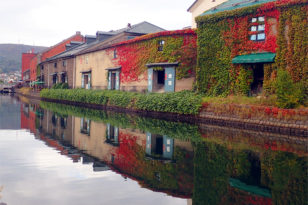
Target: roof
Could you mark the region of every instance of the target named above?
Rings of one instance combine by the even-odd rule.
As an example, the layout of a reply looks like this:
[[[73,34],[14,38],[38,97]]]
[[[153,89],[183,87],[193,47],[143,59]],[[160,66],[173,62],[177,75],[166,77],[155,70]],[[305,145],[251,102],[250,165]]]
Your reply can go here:
[[[116,34],[106,40],[92,45],[88,47],[88,48],[81,51],[77,54],[82,54],[91,52],[103,49],[109,46],[115,42],[118,38],[122,37],[123,33],[130,33],[134,36],[139,36],[141,35],[155,33],[165,31],[165,30],[159,27],[145,21],[138,24],[132,25],[132,26],[121,29],[114,31],[105,32],[101,31],[98,31],[97,34]]]
[[[66,41],[75,37],[76,36],[80,35],[81,37],[81,33],[80,32],[76,32],[75,34],[67,38],[56,44],[52,46],[48,47],[42,51],[38,53],[44,53],[59,45],[60,45]]]
[[[252,6],[260,4],[268,3],[269,2],[273,2],[277,0],[229,0],[207,11],[200,15],[200,16],[209,15],[225,11],[228,11],[241,8]]]
[[[189,13],[190,9],[200,0],[195,0],[194,2],[187,10]]]
[[[113,33],[117,34],[124,32],[135,33],[143,34],[154,33],[162,31],[164,31],[166,30],[162,28],[145,21],[142,22],[131,26],[127,26],[126,28],[118,29],[120,30],[110,31],[111,32],[115,32]]]
[[[75,55],[76,54],[81,51],[97,43],[97,41],[93,41],[95,42],[89,43],[90,44],[84,43],[82,44],[71,48],[61,53],[50,58],[49,58],[45,61],[43,62],[49,62],[57,59],[64,58],[74,57]]]
[[[159,37],[168,36],[185,35],[196,35],[196,33],[194,29],[183,29],[183,30],[165,31],[149,34],[142,36],[138,37],[134,39],[129,40],[117,43],[112,45],[112,47],[128,44],[134,43],[137,42],[142,41]]]
[[[256,53],[245,55],[236,56],[236,57],[232,59],[232,63],[236,64],[247,63],[265,63],[274,62],[274,61],[276,54],[274,53],[267,52],[263,53]]]

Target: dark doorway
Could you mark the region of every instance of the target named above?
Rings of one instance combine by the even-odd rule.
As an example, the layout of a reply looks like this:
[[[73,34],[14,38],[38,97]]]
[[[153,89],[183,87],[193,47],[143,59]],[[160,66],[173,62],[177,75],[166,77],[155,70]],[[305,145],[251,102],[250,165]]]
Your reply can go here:
[[[154,70],[153,73],[153,91],[156,92],[162,91],[164,89],[165,81],[165,69],[161,70]]]
[[[159,155],[163,155],[163,137],[158,135],[156,138],[156,141],[155,154]]]
[[[251,85],[251,92],[252,96],[255,96],[261,93],[262,93],[263,89],[264,73],[264,64],[255,64],[252,66],[253,70],[253,81]]]
[[[53,84],[56,84],[57,82],[57,74],[54,74],[53,77]]]
[[[116,80],[116,73],[111,73],[111,90],[115,90]]]
[[[66,83],[66,73],[63,73],[61,76],[61,81],[62,83]]]
[[[157,71],[157,84],[164,84],[165,82],[165,70],[161,70]]]

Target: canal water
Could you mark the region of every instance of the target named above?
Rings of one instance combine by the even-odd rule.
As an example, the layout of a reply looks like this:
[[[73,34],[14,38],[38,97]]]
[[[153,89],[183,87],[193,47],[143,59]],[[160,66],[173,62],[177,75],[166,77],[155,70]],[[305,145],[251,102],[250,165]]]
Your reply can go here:
[[[78,205],[99,205],[103,204],[116,205],[122,204],[129,205],[167,205],[234,204],[238,205],[307,204],[308,200],[307,171],[307,140],[301,137],[251,131],[205,124],[199,125],[166,121],[125,114],[100,111],[32,100],[25,98],[0,95],[0,205],[32,205],[36,204],[53,205],[71,204]]]

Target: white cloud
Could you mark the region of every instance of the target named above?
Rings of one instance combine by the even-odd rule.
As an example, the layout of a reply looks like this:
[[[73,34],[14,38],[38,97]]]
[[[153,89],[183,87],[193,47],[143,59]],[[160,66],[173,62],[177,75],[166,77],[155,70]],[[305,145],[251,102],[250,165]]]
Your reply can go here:
[[[133,0],[129,1],[125,0],[89,0],[85,1],[79,0],[9,0],[0,0],[0,25],[2,32],[0,34],[0,43],[19,43],[50,46],[72,35],[77,31],[81,31],[84,34],[94,35],[97,30],[103,30],[107,31],[125,27],[128,23],[135,24],[143,21],[147,21],[168,30],[180,29],[190,25],[191,19],[191,15],[186,10],[194,0],[157,0],[153,1],[147,0]]]

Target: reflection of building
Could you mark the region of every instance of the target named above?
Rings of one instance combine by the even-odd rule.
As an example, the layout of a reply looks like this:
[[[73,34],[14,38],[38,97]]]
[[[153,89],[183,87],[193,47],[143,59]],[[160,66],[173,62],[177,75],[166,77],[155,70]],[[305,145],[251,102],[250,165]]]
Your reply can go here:
[[[173,155],[173,149],[174,139],[170,138],[169,137],[155,134],[147,133],[146,144],[146,156],[151,158],[158,159],[167,160],[165,159],[171,160]]]
[[[82,154],[83,163],[93,163],[93,171],[103,171],[109,169],[109,167],[113,170],[126,177],[132,178],[148,188],[165,192],[173,196],[190,197],[192,190],[192,171],[190,168],[188,172],[180,166],[174,163],[168,165],[164,162],[171,160],[180,164],[185,164],[192,163],[193,149],[190,142],[185,142],[165,136],[148,133],[135,129],[127,128],[126,129],[120,128],[109,123],[105,124],[84,118],[74,117],[74,136],[73,145],[84,152],[88,156],[94,157],[89,159]],[[184,158],[178,156],[186,156]],[[177,151],[175,155],[175,150]]]
[[[73,123],[72,122],[73,120],[71,116],[61,115],[52,112],[47,110],[44,110],[44,116],[45,116],[42,121],[42,134],[47,135],[45,136],[50,136],[55,139],[62,141],[64,141],[70,144],[72,143],[72,136],[73,138],[72,131],[72,127]]]
[[[12,96],[0,95],[0,115],[6,117],[0,117],[0,129],[20,129],[21,125],[21,121],[20,119],[21,117],[20,114],[21,105],[15,101],[17,100],[11,97]]]
[[[107,124],[107,128],[106,143],[108,143],[114,146],[119,146],[119,128],[111,125],[109,124]]]

